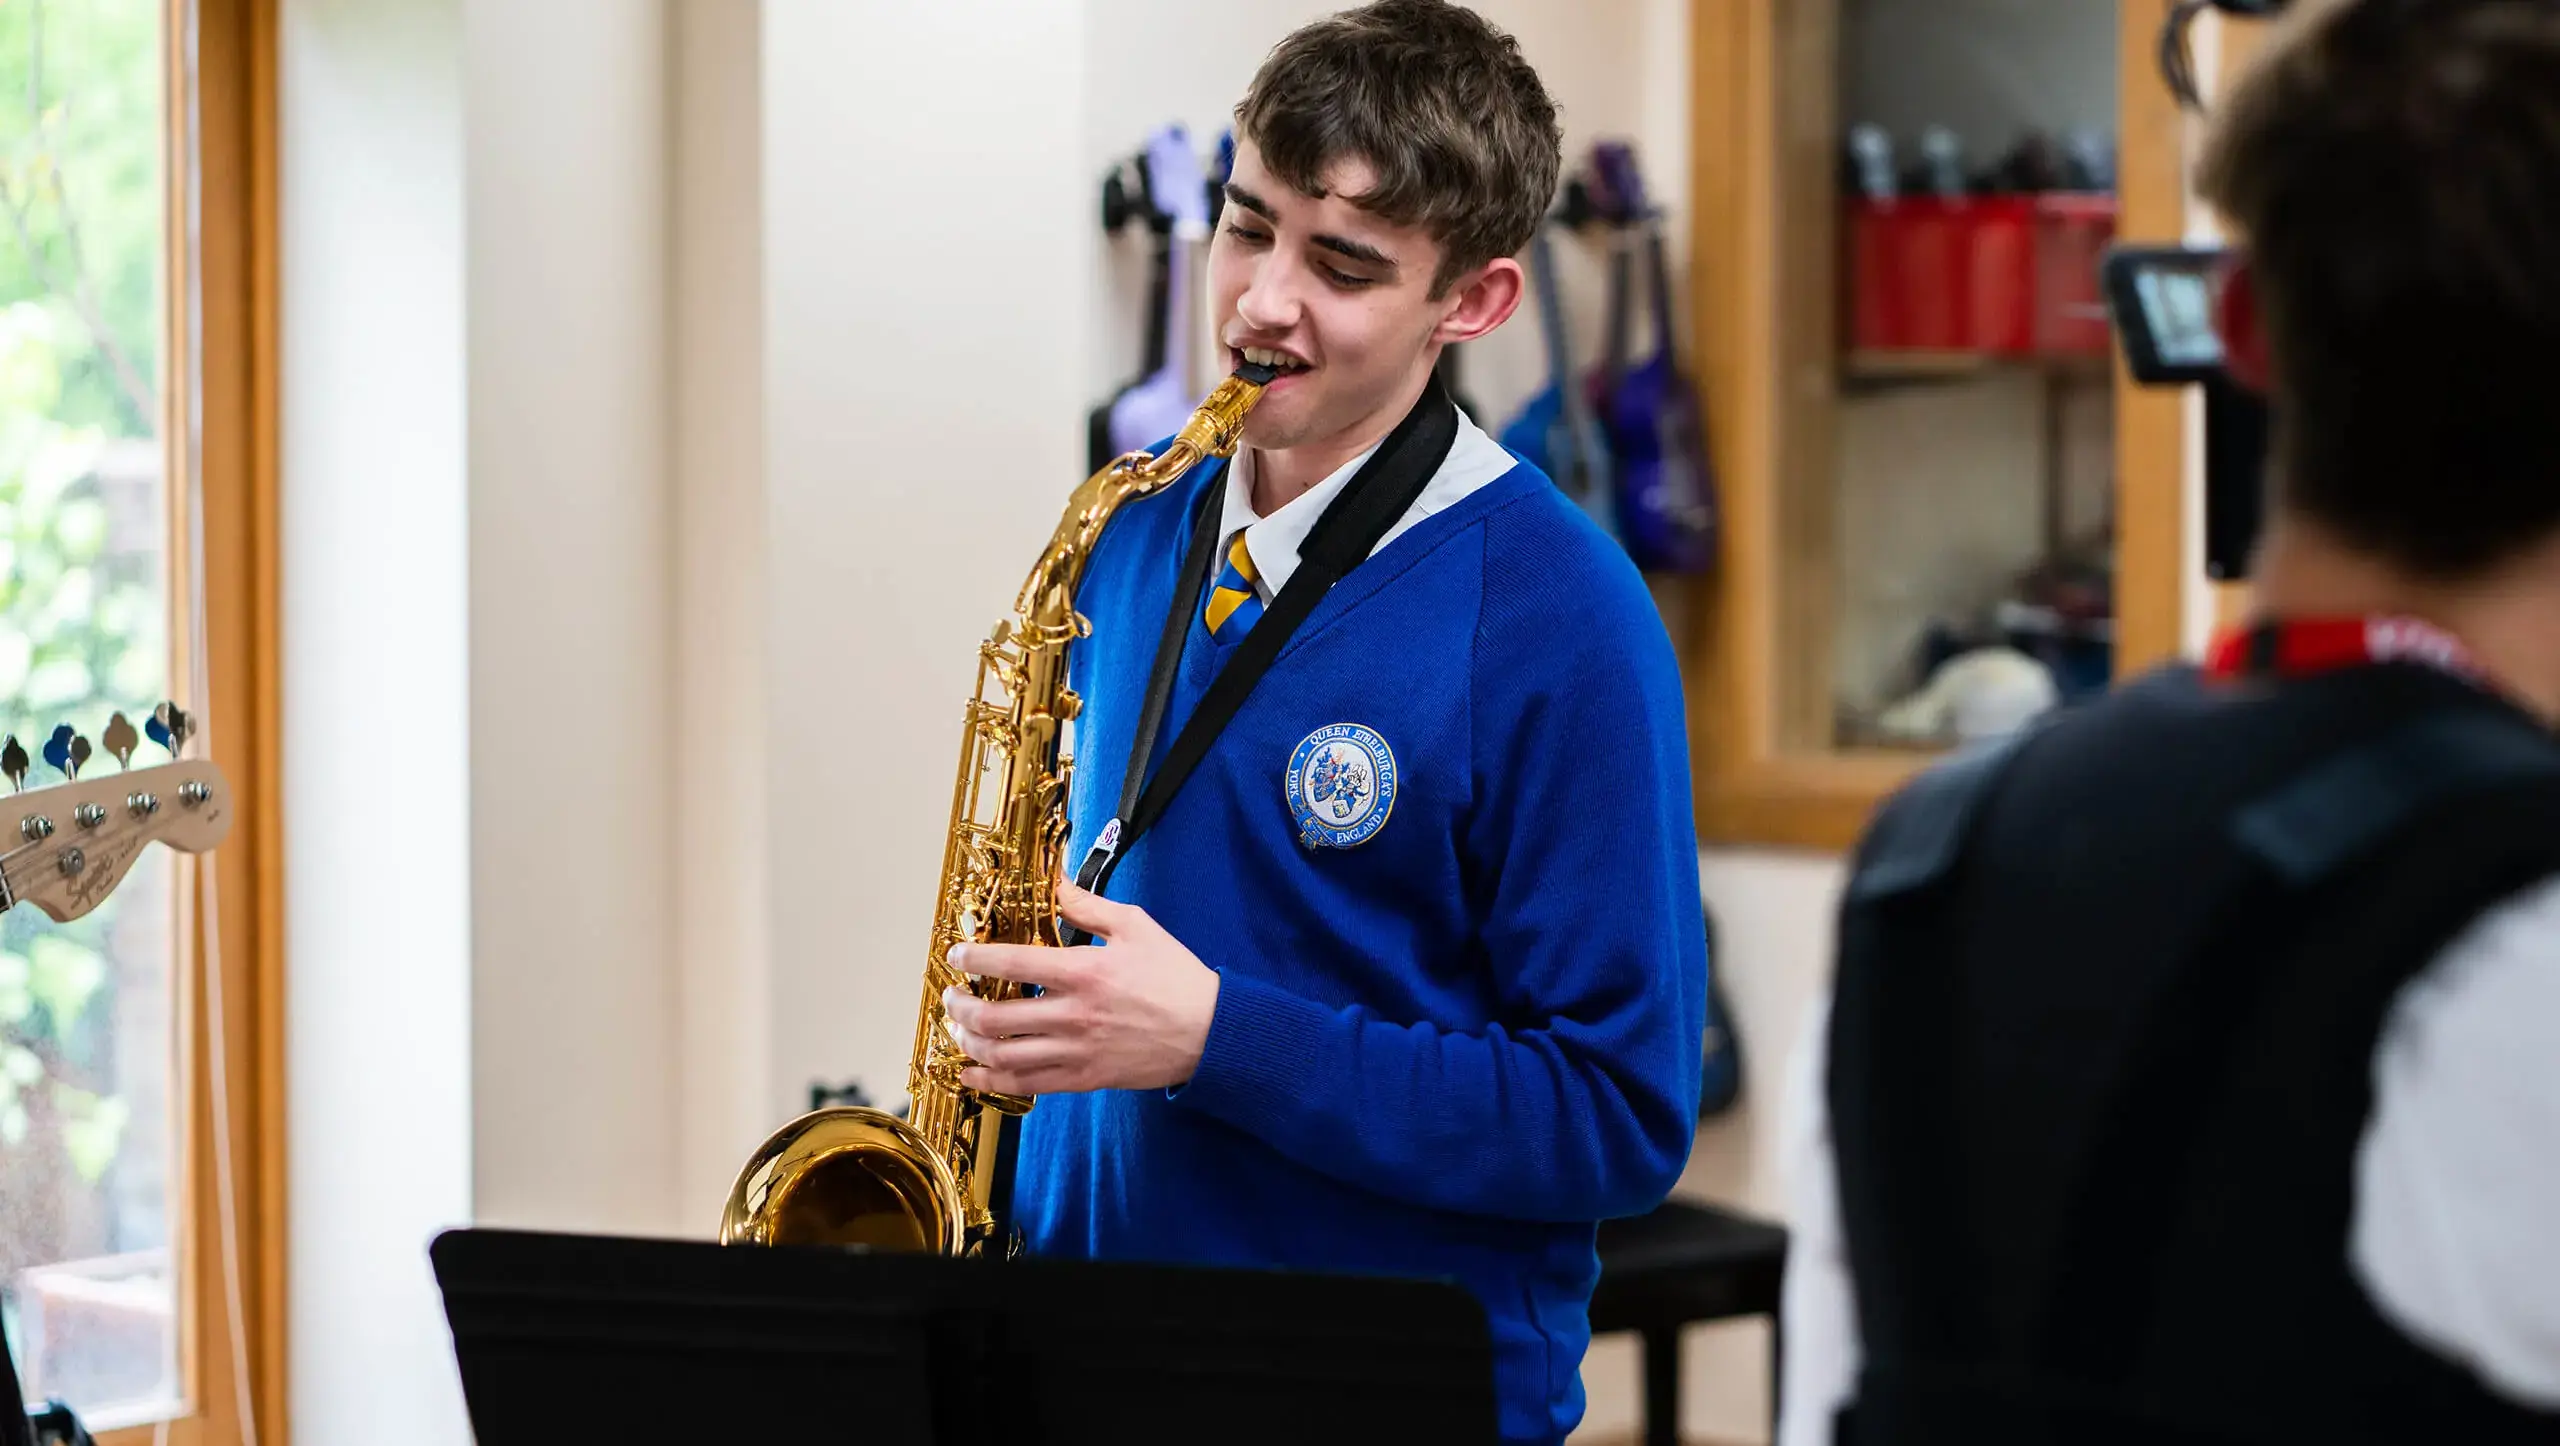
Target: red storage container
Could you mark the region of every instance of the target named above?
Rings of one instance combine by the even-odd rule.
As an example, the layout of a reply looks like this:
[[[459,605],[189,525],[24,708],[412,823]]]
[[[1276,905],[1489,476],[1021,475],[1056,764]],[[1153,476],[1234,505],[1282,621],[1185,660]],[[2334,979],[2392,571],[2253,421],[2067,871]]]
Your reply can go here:
[[[2105,194],[2050,194],[2037,198],[2038,215],[2036,349],[2041,355],[2107,356],[2113,344],[2109,315],[2103,296],[2101,269],[2106,252],[2115,237],[2118,211],[2115,197]]]
[[[1965,282],[1968,306],[1964,350],[2008,356],[2030,355],[2036,350],[2038,298],[2037,261],[2039,230],[2035,197],[1998,195],[1976,201],[1970,229]]]
[[[1892,349],[1901,346],[1905,332],[1895,303],[1896,289],[1892,283],[1896,203],[1852,199],[1844,216],[1842,254],[1843,302],[1841,310],[1843,345],[1851,351]]]
[[[1955,350],[1964,348],[1972,201],[1924,196],[1853,202],[1850,220],[1853,284],[1851,345],[1863,351]]]
[[[2115,201],[2107,195],[2056,193],[1955,198],[1921,197],[1850,201],[1847,222],[1847,340],[1852,349],[1869,352],[1968,352],[2012,356],[2105,354],[2111,341],[2100,291],[2099,264],[2114,232]]]

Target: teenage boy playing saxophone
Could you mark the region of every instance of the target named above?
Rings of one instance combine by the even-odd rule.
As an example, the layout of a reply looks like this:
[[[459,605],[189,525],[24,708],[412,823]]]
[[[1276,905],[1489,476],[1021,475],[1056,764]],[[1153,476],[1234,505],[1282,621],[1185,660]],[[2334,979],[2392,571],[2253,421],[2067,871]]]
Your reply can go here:
[[[1557,1442],[1579,1421],[1598,1221],[1650,1210],[1680,1177],[1696,1125],[1706,973],[1680,676],[1639,573],[1562,492],[1453,409],[1432,375],[1442,348],[1493,332],[1522,300],[1521,251],[1554,196],[1561,157],[1556,109],[1514,43],[1468,10],[1433,0],[1388,0],[1304,27],[1275,48],[1237,109],[1237,155],[1209,265],[1214,320],[1234,362],[1277,366],[1235,454],[1122,511],[1096,547],[1077,600],[1095,633],[1072,654],[1079,718],[1071,854],[1104,845],[1060,895],[1064,915],[1105,947],[963,946],[958,966],[1041,988],[1013,1003],[945,996],[970,1087],[1045,1096],[1023,1122],[1013,1206],[1030,1251],[1054,1255],[1451,1276],[1467,1283],[1490,1314],[1504,1439]],[[1185,728],[1223,711],[1210,687],[1260,627],[1288,642],[1183,773]],[[1290,632],[1289,584],[1309,567],[1329,573],[1363,495],[1377,534]],[[1159,813],[1123,787],[1151,689],[1166,700],[1140,776],[1182,775]]]

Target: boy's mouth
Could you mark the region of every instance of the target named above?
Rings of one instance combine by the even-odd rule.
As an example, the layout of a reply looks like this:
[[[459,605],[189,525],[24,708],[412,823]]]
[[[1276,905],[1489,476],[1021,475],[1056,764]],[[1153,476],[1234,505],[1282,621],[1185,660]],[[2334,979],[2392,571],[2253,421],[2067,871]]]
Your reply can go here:
[[[1232,360],[1237,364],[1250,363],[1268,367],[1280,375],[1274,382],[1311,370],[1309,364],[1288,353],[1260,347],[1239,348],[1230,346]]]

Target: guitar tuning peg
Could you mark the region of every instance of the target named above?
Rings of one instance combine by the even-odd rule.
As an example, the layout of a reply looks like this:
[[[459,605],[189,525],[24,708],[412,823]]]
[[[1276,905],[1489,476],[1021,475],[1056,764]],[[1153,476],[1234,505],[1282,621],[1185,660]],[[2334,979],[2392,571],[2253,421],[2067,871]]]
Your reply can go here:
[[[56,727],[43,747],[42,756],[45,762],[69,778],[76,780],[79,765],[73,754],[72,744],[78,736],[70,724],[61,724]]]
[[[106,750],[118,760],[121,768],[129,770],[131,756],[139,743],[139,736],[125,714],[119,711],[112,714],[110,721],[103,733],[102,740]]]
[[[74,733],[69,746],[70,776],[76,780],[80,771],[84,768],[93,754],[92,746],[84,736]]]
[[[187,739],[195,729],[192,718],[173,703],[164,701],[155,708],[144,728],[148,737],[168,750],[173,758],[179,755]]]
[[[25,777],[30,768],[30,760],[14,734],[9,734],[0,743],[0,774],[5,774],[10,780],[13,791],[23,791]]]

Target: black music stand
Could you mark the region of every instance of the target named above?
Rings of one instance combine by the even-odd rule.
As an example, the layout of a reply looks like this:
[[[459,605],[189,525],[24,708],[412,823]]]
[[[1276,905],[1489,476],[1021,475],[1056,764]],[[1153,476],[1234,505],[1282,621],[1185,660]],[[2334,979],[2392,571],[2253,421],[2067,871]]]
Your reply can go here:
[[[1153,1443],[1332,1443],[1493,1442],[1495,1435],[1490,1339],[1483,1309],[1456,1284],[1395,1279],[1025,1259],[999,1262],[829,1249],[727,1247],[698,1242],[469,1229],[444,1233],[431,1246],[475,1437],[481,1446],[525,1446],[569,1440],[680,1442],[747,1439],[889,1446],[1149,1446]]]
[[[31,1446],[32,1437],[27,1409],[15,1367],[4,1323],[0,1323],[0,1446]]]

